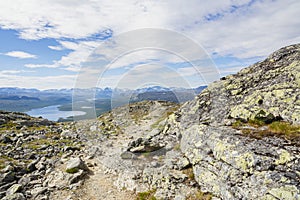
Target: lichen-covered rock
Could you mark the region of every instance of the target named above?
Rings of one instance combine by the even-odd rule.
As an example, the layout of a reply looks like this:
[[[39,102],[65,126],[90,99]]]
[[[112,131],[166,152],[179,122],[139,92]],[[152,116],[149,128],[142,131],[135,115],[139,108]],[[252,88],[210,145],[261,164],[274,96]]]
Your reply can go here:
[[[20,184],[16,184],[12,185],[6,192],[6,195],[12,195],[18,192],[20,192],[23,186]]]
[[[181,108],[182,112],[186,116],[180,120],[187,125],[196,122],[204,123],[223,122],[229,118],[237,118],[245,120],[254,119],[260,113],[271,114],[276,117],[280,117],[285,120],[295,124],[300,124],[300,101],[299,97],[300,89],[300,44],[283,48],[272,54],[265,60],[242,70],[238,73],[234,75],[229,75],[222,80],[211,84],[193,101],[189,102]]]
[[[22,193],[17,193],[10,195],[6,196],[3,198],[1,199],[4,200],[25,200],[26,199]]]
[[[188,102],[182,106],[178,112],[170,116],[166,125],[167,129],[166,134],[175,135],[180,139],[180,148],[192,165],[195,178],[202,191],[212,192],[217,197],[224,199],[300,199],[300,151],[299,142],[292,142],[284,137],[265,136],[258,137],[249,137],[241,130],[235,129],[231,125],[237,121],[247,122],[251,120],[258,120],[267,124],[277,121],[285,121],[295,125],[300,125],[300,43],[280,49],[263,61],[244,69],[235,75],[230,75],[219,81],[213,83],[192,101]],[[248,127],[247,131],[250,133],[254,131],[269,131],[264,128]]]

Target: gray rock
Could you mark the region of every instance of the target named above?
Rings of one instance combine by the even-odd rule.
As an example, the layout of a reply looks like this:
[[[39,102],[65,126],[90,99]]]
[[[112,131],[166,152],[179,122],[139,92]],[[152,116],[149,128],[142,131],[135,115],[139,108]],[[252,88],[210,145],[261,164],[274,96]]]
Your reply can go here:
[[[45,187],[37,187],[35,188],[30,191],[31,195],[35,197],[39,195],[43,194],[49,189]]]
[[[0,142],[4,143],[5,144],[12,143],[13,142],[10,137],[6,136],[7,135],[2,135],[0,138]]]
[[[78,157],[74,158],[72,158],[67,162],[66,171],[66,172],[71,173],[75,173],[79,171],[79,169],[85,170],[89,170],[88,169],[86,165],[82,159]]]
[[[6,173],[12,171],[14,171],[14,167],[12,165],[7,165],[3,170],[2,168],[1,172]]]
[[[255,131],[266,132],[266,127],[261,128],[251,127],[243,127],[244,129],[238,130],[230,126],[238,120],[246,122],[250,120],[259,120],[269,124],[273,121],[283,120],[295,125],[300,123],[300,103],[299,99],[300,93],[299,84],[300,70],[300,43],[280,49],[263,61],[244,69],[235,75],[229,75],[224,79],[213,83],[193,100],[184,104],[176,114],[169,116],[166,135],[181,135],[180,148],[192,165],[195,179],[203,191],[207,191],[222,199],[297,199],[300,194],[299,162],[300,158],[299,139],[289,140],[278,135],[271,137],[266,136],[260,137],[250,137]],[[245,128],[249,135],[245,134]]]
[[[78,182],[83,178],[86,173],[85,171],[80,169],[77,173],[75,173],[70,176],[69,175],[68,182],[70,185]]]
[[[11,186],[6,192],[6,194],[7,196],[12,195],[21,191],[23,186],[20,184],[15,184]]]
[[[6,196],[3,198],[1,199],[4,200],[26,200],[26,199],[22,193],[17,193],[10,195]]]
[[[2,174],[1,174],[0,178],[0,182],[2,183],[6,183],[13,182],[15,179],[15,173],[10,171],[11,172],[9,172]]]
[[[71,151],[79,151],[80,149],[80,147],[72,146],[68,146],[64,147],[64,152]]]
[[[127,151],[126,151],[122,153],[121,156],[122,159],[136,159],[137,157],[134,153]]]

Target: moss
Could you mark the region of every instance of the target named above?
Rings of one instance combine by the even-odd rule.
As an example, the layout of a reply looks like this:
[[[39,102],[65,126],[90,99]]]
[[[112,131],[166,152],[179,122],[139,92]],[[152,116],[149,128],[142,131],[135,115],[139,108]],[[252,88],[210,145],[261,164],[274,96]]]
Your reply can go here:
[[[205,193],[201,191],[198,191],[190,195],[185,199],[187,200],[211,200],[213,196],[211,193]]]
[[[142,192],[137,193],[137,195],[136,200],[157,200],[154,196],[154,195],[156,191],[157,190],[148,190],[150,191]]]
[[[16,163],[17,161],[10,157],[9,156],[1,155],[0,158],[0,169],[2,169],[6,167],[8,162]]]
[[[233,128],[237,129],[243,126],[245,123],[240,120],[236,120],[232,125]]]
[[[258,119],[253,119],[255,120],[250,120],[246,122],[241,122],[243,121],[238,120],[232,124],[232,127],[236,129],[241,130],[245,135],[259,139],[264,138],[262,137],[274,136],[283,138],[289,140],[293,142],[297,145],[300,145],[300,126],[298,125],[293,125],[288,122],[282,121],[275,121],[269,124],[267,124],[264,122]],[[255,129],[250,129],[245,127],[250,126],[257,128]],[[266,128],[261,129],[259,128],[264,127]]]
[[[72,174],[76,173],[80,170],[77,168],[69,168],[71,169],[67,169],[66,172]]]
[[[282,122],[278,121],[279,122],[273,122],[273,123],[269,125],[269,129],[273,132],[276,133],[282,133],[290,135],[292,134],[299,133],[300,131],[300,126],[292,125],[290,123],[286,122]]]
[[[257,118],[254,119],[250,119],[248,122],[249,125],[256,127],[260,127],[266,124],[265,123],[264,121]]]

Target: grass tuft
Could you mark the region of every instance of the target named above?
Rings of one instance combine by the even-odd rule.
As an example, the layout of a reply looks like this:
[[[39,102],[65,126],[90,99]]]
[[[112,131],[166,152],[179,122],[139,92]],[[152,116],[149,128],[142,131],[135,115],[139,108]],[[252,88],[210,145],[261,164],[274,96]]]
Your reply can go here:
[[[80,170],[77,168],[70,168],[72,169],[67,169],[66,172],[72,174],[76,173]]]
[[[138,193],[137,196],[136,200],[157,200],[154,196],[154,195],[156,191],[157,190],[148,190],[150,191],[142,192]]]
[[[234,128],[242,131],[245,135],[259,139],[264,138],[262,137],[274,136],[283,138],[291,141],[296,143],[296,145],[300,145],[300,126],[298,125],[294,125],[288,122],[284,121],[275,121],[269,124],[265,124],[264,122],[257,119],[253,119],[255,120],[250,120],[247,122],[243,122],[239,120],[238,120],[231,126]],[[251,126],[256,128],[258,129],[254,130],[244,127],[246,126]]]

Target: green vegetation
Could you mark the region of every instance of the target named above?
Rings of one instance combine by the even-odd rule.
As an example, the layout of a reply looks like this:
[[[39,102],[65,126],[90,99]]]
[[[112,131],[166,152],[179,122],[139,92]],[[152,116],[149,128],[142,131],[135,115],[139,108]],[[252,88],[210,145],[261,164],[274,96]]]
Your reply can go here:
[[[277,121],[279,122],[273,122],[273,123],[269,125],[269,129],[273,132],[275,133],[282,134],[291,135],[300,134],[300,126],[292,125],[289,123],[285,122],[281,122]]]
[[[247,122],[243,122],[239,120],[232,124],[232,127],[236,129],[241,130],[245,135],[260,139],[264,137],[271,136],[281,137],[291,141],[293,141],[297,144],[300,145],[300,126],[298,125],[294,125],[288,122],[284,121],[275,121],[269,124],[266,124],[265,122],[258,119],[253,119],[255,120],[250,120]],[[249,126],[256,128],[257,129],[251,129],[246,127]]]
[[[17,124],[14,123],[10,121],[7,123],[3,124],[0,126],[0,130],[8,130],[15,129],[17,125]]]
[[[249,125],[256,127],[260,127],[265,125],[267,124],[263,121],[256,118],[254,119],[250,119],[248,122]]]
[[[15,160],[14,159],[4,155],[0,156],[0,169],[2,169],[6,167],[6,162],[15,162]]]
[[[44,145],[55,146],[63,147],[68,146],[74,146],[74,142],[73,141],[69,139],[65,139],[55,140],[51,139],[51,137],[47,137],[46,135],[47,138],[40,139],[36,139],[29,142],[27,142],[23,144],[22,145],[23,148],[27,148],[35,150],[40,148]]]
[[[71,169],[67,169],[66,172],[72,174],[76,173],[80,170],[77,168],[69,168]]]
[[[188,200],[211,200],[213,196],[213,195],[209,193],[205,193],[201,191],[197,191],[196,193],[190,195],[185,199]]]
[[[156,191],[157,190],[148,190],[150,191],[142,192],[138,193],[137,196],[136,200],[157,200],[154,196],[154,195]]]

